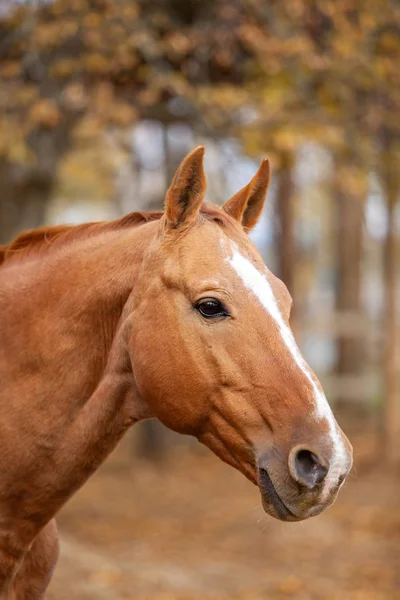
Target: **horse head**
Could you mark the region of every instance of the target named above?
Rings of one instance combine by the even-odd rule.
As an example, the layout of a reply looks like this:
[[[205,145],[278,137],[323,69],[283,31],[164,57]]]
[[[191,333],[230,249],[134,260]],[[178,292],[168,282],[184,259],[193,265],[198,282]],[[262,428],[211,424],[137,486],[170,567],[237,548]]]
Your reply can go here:
[[[289,325],[291,298],[284,284],[268,270],[248,235],[261,214],[270,178],[269,162],[265,159],[250,183],[219,208],[204,202],[206,182],[203,166],[204,149],[200,147],[187,156],[179,167],[166,196],[165,213],[159,224],[158,234],[146,252],[132,299],[133,328],[129,351],[137,389],[153,415],[170,428],[181,433],[194,435],[222,459],[238,469],[260,487],[264,509],[273,516],[286,521],[300,520],[318,514],[332,503],[352,465],[352,449],[346,437],[338,426],[317,378],[300,353]]]

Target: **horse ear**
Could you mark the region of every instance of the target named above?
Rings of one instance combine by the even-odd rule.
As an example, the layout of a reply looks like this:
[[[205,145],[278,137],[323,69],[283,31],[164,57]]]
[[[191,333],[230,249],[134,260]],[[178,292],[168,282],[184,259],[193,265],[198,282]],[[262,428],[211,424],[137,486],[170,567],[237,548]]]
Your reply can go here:
[[[248,185],[244,187],[227,201],[222,207],[225,212],[241,223],[245,231],[248,232],[255,226],[261,214],[264,204],[270,180],[270,165],[268,159],[264,159],[259,169]]]
[[[165,210],[167,221],[173,228],[193,222],[196,218],[204,198],[206,187],[206,179],[203,164],[203,159],[205,150],[203,146],[199,146],[184,158],[175,174],[171,184],[167,192],[165,203]]]

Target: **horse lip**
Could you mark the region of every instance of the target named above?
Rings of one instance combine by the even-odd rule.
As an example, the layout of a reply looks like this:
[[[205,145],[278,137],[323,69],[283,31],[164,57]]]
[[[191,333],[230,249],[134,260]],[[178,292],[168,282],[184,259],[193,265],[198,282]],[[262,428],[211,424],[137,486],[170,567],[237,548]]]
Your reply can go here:
[[[299,520],[299,517],[290,511],[281,498],[278,494],[273,483],[271,478],[266,468],[259,467],[259,484],[260,490],[264,496],[272,505],[275,509],[279,517],[283,520]]]

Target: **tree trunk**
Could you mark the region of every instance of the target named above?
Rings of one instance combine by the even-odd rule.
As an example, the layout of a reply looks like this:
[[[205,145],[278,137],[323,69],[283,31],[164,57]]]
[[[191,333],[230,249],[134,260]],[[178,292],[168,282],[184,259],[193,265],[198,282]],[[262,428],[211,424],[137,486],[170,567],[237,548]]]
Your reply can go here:
[[[385,295],[384,316],[384,331],[385,335],[384,362],[383,368],[385,393],[383,410],[382,439],[386,457],[390,462],[400,462],[400,353],[398,307],[398,282],[397,275],[399,268],[399,252],[394,215],[396,203],[399,192],[398,163],[395,151],[391,153],[389,147],[383,155],[383,184],[386,195],[388,218],[388,228],[384,248],[384,263],[383,267]]]
[[[388,201],[388,230],[384,248],[384,269],[385,291],[384,325],[385,337],[384,366],[384,384],[385,394],[383,416],[384,422],[383,426],[385,454],[388,459],[395,462],[400,459],[400,417],[399,404],[400,400],[399,379],[397,360],[398,333],[396,291],[397,283],[396,279],[397,248],[394,219],[394,203]]]
[[[295,250],[294,227],[293,195],[294,189],[292,175],[294,160],[292,153],[281,153],[281,164],[279,172],[279,180],[277,198],[277,213],[279,226],[278,249],[278,276],[286,285],[290,293],[294,295],[294,264]]]
[[[296,255],[294,227],[295,218],[293,201],[294,197],[293,171],[295,158],[292,152],[282,152],[280,155],[280,166],[278,174],[278,186],[276,204],[276,213],[278,224],[277,247],[277,275],[286,285],[293,299],[293,303],[290,318],[290,323],[298,342],[300,341],[300,324],[302,308],[299,305],[296,298],[295,281],[295,273]]]
[[[339,194],[337,198],[337,204],[339,228],[338,243],[338,275],[337,298],[337,309],[340,313],[357,314],[361,311],[361,259],[363,212],[363,203],[356,199]],[[339,338],[338,369],[339,373],[353,373],[359,370],[362,360],[361,348],[358,339],[347,336]]]
[[[38,126],[27,135],[26,143],[35,157],[35,164],[31,166],[11,162],[6,158],[0,159],[0,179],[1,183],[0,206],[0,243],[7,243],[23,230],[35,228],[43,224],[48,203],[50,199],[54,188],[59,162],[70,147],[72,133],[76,124],[82,115],[82,110],[67,110],[60,122],[53,130]]]
[[[46,210],[54,185],[54,180],[49,176],[43,176],[33,171],[28,173],[22,171],[21,167],[13,165],[6,161],[0,161],[0,179],[2,188],[0,199],[0,243],[4,244],[10,241],[23,230],[35,228],[43,224]]]
[[[168,431],[162,426],[160,422],[155,419],[151,419],[143,422],[140,426],[140,432],[138,441],[135,445],[136,453],[138,456],[147,460],[159,462],[163,460],[166,456],[168,446],[167,441]]]
[[[337,231],[337,273],[336,310],[342,322],[359,317],[362,311],[361,294],[361,263],[364,205],[366,193],[361,185],[360,195],[350,193],[346,190],[341,177],[340,162],[336,170],[335,195]],[[363,363],[363,341],[359,334],[345,331],[341,326],[338,341],[338,353],[336,367],[336,374],[339,380],[360,375]],[[344,392],[336,397],[336,402],[343,407],[348,398]]]

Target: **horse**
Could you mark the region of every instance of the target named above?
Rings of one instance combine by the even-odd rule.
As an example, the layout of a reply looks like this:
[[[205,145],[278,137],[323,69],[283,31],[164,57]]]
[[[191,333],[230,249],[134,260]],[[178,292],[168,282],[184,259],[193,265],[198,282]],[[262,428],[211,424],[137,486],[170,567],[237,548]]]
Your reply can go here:
[[[0,251],[0,378],[1,382],[0,533],[0,597],[17,600],[42,599],[58,558],[58,539],[54,516],[107,457],[127,430],[140,420],[154,417],[176,432],[192,435],[258,486],[265,512],[283,521],[299,521],[320,513],[332,504],[352,464],[352,447],[335,419],[318,380],[300,353],[289,325],[291,298],[285,285],[267,269],[248,235],[261,215],[270,179],[270,165],[266,158],[251,181],[221,207],[205,202],[206,180],[203,164],[204,148],[200,146],[187,155],[176,172],[166,196],[164,212],[132,213],[114,221],[44,228],[24,233]]]

